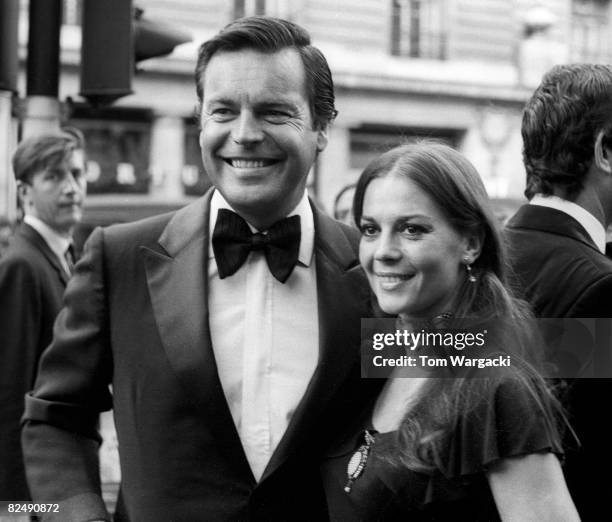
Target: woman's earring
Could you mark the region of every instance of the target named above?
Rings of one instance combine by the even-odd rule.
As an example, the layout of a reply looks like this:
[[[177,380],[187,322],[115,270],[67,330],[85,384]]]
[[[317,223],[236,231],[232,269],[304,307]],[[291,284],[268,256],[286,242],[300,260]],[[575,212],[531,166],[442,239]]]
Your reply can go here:
[[[471,265],[469,261],[469,257],[465,256],[463,260],[464,260],[467,274],[468,280],[471,284],[476,282],[476,278],[473,274]]]

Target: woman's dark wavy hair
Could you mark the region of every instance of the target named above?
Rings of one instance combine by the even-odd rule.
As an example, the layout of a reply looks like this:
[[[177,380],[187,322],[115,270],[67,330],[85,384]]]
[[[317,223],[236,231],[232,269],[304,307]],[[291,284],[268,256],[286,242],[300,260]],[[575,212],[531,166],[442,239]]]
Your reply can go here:
[[[328,63],[320,50],[312,45],[309,33],[303,28],[291,22],[281,19],[263,16],[254,16],[239,19],[229,24],[215,36],[200,46],[195,72],[195,78],[200,114],[203,97],[203,89],[205,69],[214,54],[224,51],[235,51],[251,49],[264,53],[274,53],[287,48],[294,48],[299,53],[304,66],[306,78],[306,92],[315,129],[322,129],[332,122],[337,115],[332,75]]]
[[[507,263],[505,246],[485,188],[479,175],[470,162],[460,153],[448,146],[431,140],[424,140],[396,147],[371,162],[361,175],[357,183],[353,206],[355,221],[358,227],[362,216],[364,197],[371,180],[391,175],[404,176],[415,184],[431,198],[458,234],[475,234],[481,238],[481,253],[471,267],[477,281],[472,283],[465,277],[459,290],[454,317],[479,321],[495,321],[503,334],[495,336],[496,350],[505,354],[512,354],[514,367],[504,377],[519,382],[544,412],[561,412],[559,405],[541,377],[526,360],[534,339],[533,317],[526,303],[514,298],[506,286]],[[400,463],[414,469],[430,470],[440,466],[441,457],[456,422],[461,416],[475,408],[490,396],[490,390],[500,381],[486,378],[446,378],[442,379],[429,379],[403,420],[398,433],[400,452]],[[397,455],[388,455],[388,461],[398,464]],[[551,421],[551,431],[555,431],[554,422]],[[544,415],[548,419],[555,416]]]
[[[612,125],[612,96],[612,67],[600,64],[572,64],[555,66],[546,74],[524,109],[522,122],[523,158],[527,174],[526,197],[530,200],[536,192],[551,196],[557,187],[566,199],[573,200],[583,187],[585,178],[592,161],[594,144],[597,134],[603,130],[610,142]]]

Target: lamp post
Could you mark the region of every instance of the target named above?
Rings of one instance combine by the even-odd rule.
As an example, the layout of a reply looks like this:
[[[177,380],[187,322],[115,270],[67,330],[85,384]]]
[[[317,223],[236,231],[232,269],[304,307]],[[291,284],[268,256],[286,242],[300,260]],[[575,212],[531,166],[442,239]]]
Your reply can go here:
[[[18,54],[18,34],[19,0],[1,0],[0,5],[0,217],[4,217],[13,222],[16,217],[16,189],[13,177],[10,159],[16,144],[16,126],[12,117],[12,98],[17,89]]]

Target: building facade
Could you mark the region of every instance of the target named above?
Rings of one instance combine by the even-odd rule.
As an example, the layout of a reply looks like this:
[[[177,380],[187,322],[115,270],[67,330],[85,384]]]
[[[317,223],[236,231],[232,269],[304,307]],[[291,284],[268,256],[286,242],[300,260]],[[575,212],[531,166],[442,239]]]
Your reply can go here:
[[[139,208],[159,202],[181,205],[210,186],[200,160],[193,71],[197,46],[237,16],[264,14],[290,19],[306,27],[328,59],[336,82],[338,117],[331,128],[328,148],[321,154],[309,180],[311,192],[326,210],[331,211],[335,196],[345,184],[353,183],[370,158],[389,147],[411,137],[432,137],[446,141],[467,155],[479,170],[492,197],[521,199],[525,178],[521,158],[520,120],[522,107],[542,75],[552,64],[570,61],[610,61],[610,0],[296,0],[136,0],[148,19],[162,21],[191,33],[193,42],[179,46],[171,56],[142,62],[132,84],[134,93],[101,110],[90,107],[79,96],[80,0],[65,0],[62,39],[60,98],[64,103],[64,120],[86,132],[89,151],[89,208],[107,208],[110,213],[114,204]],[[27,1],[23,2],[22,26],[27,23]],[[28,30],[21,30],[24,46]],[[121,219],[132,218],[126,209]]]

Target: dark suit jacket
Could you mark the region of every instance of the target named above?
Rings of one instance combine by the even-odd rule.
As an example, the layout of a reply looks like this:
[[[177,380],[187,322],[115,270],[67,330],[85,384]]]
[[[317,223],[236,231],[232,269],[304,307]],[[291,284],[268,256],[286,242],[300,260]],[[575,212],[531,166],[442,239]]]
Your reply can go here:
[[[512,267],[519,287],[533,307],[537,316],[549,318],[575,317],[580,318],[612,318],[612,261],[599,251],[584,228],[573,218],[558,210],[532,205],[524,205],[509,222],[506,229]],[[611,517],[610,496],[612,492],[612,414],[612,379],[580,379],[573,382],[567,398],[570,419],[582,444],[580,452],[568,452],[566,467],[567,482],[583,520],[599,520]]]
[[[113,406],[120,450],[123,501],[131,521],[320,520],[327,517],[318,470],[319,453],[340,425],[357,412],[369,387],[359,383],[359,359],[360,317],[367,315],[368,285],[357,259],[355,233],[315,210],[315,244],[320,326],[320,359],[311,382],[260,482],[255,482],[246,459],[217,374],[208,325],[207,272],[209,194],[176,213],[93,232],[66,292],[66,306],[58,317],[54,342],[43,357],[36,387],[25,407],[24,449],[31,489],[38,502],[64,499],[61,521],[74,514],[82,518],[105,515],[99,496],[96,460],[98,412]],[[111,399],[107,384],[113,385]]]
[[[20,439],[20,419],[23,413],[24,396],[33,386],[39,357],[46,346],[51,342],[53,324],[61,306],[61,302],[68,276],[63,270],[58,259],[41,236],[27,224],[22,224],[16,231],[9,248],[0,261],[0,485],[0,500],[28,500],[29,496],[24,470]]]

